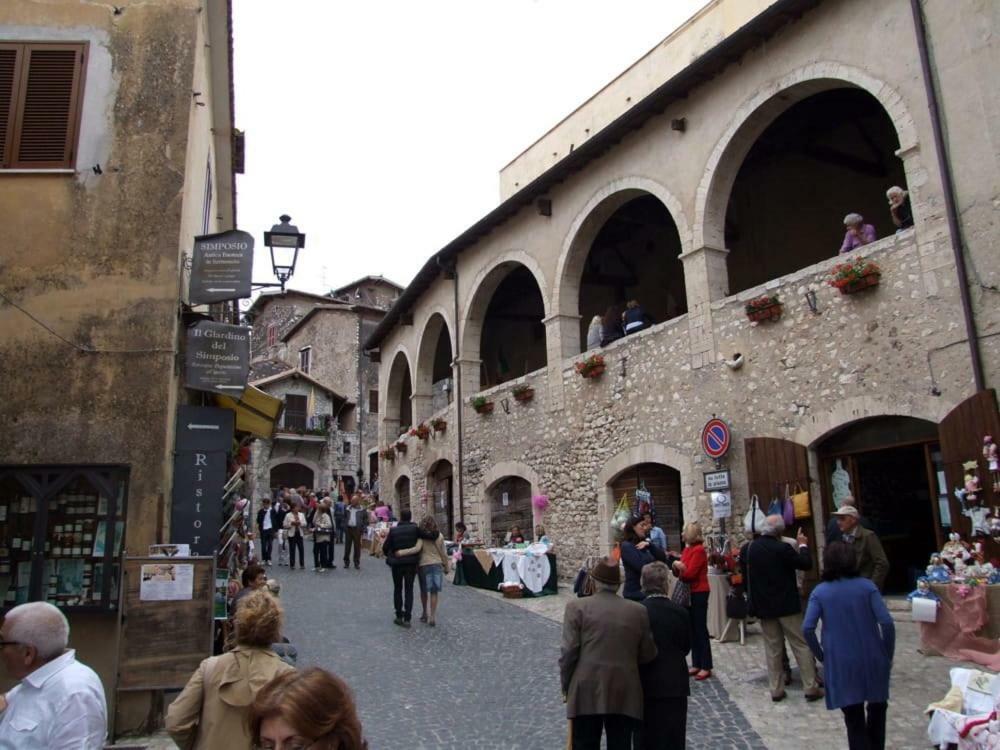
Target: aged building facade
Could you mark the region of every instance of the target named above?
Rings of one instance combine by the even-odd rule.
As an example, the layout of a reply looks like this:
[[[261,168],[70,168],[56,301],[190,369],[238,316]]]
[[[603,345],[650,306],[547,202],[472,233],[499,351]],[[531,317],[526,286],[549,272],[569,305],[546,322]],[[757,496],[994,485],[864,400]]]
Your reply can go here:
[[[171,479],[175,408],[184,397],[179,378],[180,306],[186,286],[184,260],[195,236],[234,227],[234,149],[243,147],[233,126],[230,15],[226,1],[157,0],[115,6],[65,0],[45,3],[11,0],[0,7],[0,211],[6,235],[0,251],[0,376],[3,386],[0,426],[0,501],[5,509],[1,546],[7,606],[40,595],[63,606],[71,622],[71,648],[101,675],[118,731],[135,730],[156,719],[158,706],[151,691],[117,692],[119,629],[117,585],[121,556],[145,554],[149,544],[169,541]],[[119,544],[96,544],[109,526],[123,533]],[[31,529],[46,507],[48,520],[42,533]]]
[[[377,478],[378,384],[378,364],[361,351],[361,342],[372,333],[403,288],[383,277],[368,276],[321,296],[288,289],[285,293],[260,295],[247,313],[253,324],[251,384],[284,400],[285,408],[273,439],[254,441],[251,491],[260,497],[279,485],[303,485],[319,489],[335,487],[341,478],[349,489]]]
[[[1000,23],[998,7],[972,0],[947,5],[896,0],[874,5],[860,0],[713,2],[502,170],[502,204],[430,259],[368,342],[381,358],[381,448],[388,449],[406,426],[438,418],[448,425],[428,439],[403,436],[407,449],[381,462],[383,494],[398,503],[464,520],[491,540],[524,516],[532,493],[550,496],[543,522],[560,549],[563,572],[614,542],[609,521],[617,502],[645,486],[675,547],[682,521],[713,521],[703,473],[716,468],[700,447],[702,427],[718,415],[732,430],[732,446],[721,465],[731,470],[734,513],[742,518],[754,494],[764,506],[798,487],[810,493],[811,514],[800,522],[815,539],[845,493],[855,493],[884,540],[895,570],[890,589],[902,591],[951,528],[968,534],[972,521],[953,494],[964,461],[980,459],[983,435],[998,430],[993,386],[998,374],[997,150],[993,138],[1000,97],[972,71],[997,68],[999,51],[988,42]],[[584,355],[589,323],[633,299],[640,301],[651,326]],[[834,266],[856,256],[879,265],[880,285],[845,295],[828,284]],[[837,257],[848,212],[861,212],[879,238],[847,256]],[[897,232],[885,199],[892,185],[908,190],[914,224]],[[751,323],[744,306],[763,295],[779,297],[780,319]],[[595,352],[605,357],[604,375],[585,380],[574,366]],[[452,382],[456,398],[446,405],[434,399],[435,389]],[[469,403],[475,395],[493,403],[492,414],[478,414]],[[514,399],[515,387],[533,388],[532,400]]]

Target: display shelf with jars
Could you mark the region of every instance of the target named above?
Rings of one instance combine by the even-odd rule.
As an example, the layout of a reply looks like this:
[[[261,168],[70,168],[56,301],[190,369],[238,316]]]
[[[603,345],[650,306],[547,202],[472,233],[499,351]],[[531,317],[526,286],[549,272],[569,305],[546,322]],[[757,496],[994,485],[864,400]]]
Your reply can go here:
[[[5,609],[27,601],[47,601],[66,610],[114,610],[118,604],[118,585],[125,527],[127,471],[119,467],[0,467],[0,591]]]

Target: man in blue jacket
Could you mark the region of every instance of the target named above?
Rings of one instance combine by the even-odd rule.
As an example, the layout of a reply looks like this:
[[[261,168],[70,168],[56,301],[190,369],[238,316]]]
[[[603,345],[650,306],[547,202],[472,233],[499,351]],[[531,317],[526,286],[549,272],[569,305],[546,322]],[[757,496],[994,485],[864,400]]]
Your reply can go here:
[[[392,570],[394,593],[395,625],[410,628],[413,603],[413,588],[419,560],[419,553],[405,556],[396,556],[396,551],[415,547],[418,540],[418,528],[411,520],[412,516],[410,510],[401,510],[399,524],[390,529],[383,546],[386,561]]]

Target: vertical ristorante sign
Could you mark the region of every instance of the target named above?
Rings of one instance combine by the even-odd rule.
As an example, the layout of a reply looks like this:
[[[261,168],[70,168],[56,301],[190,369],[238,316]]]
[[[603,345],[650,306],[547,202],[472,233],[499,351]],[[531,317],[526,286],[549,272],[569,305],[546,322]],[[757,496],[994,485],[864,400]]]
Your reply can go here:
[[[220,393],[238,398],[244,392],[248,375],[250,355],[250,328],[202,320],[188,328],[186,337],[185,384],[191,389]]]
[[[250,297],[252,288],[251,276],[252,272],[254,239],[249,233],[237,229],[226,232],[196,237],[194,242],[189,292],[189,301],[192,305],[217,302]]]

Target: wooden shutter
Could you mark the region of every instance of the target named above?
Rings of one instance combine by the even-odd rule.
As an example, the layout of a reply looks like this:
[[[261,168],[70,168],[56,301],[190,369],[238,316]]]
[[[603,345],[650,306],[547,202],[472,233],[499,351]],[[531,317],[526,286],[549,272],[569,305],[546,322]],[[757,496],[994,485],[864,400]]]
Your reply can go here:
[[[990,472],[982,454],[984,436],[991,435],[996,440],[1000,440],[1000,420],[995,391],[990,389],[981,391],[957,405],[940,423],[939,430],[941,457],[945,473],[953,528],[969,541],[970,519],[962,515],[960,506],[953,493],[955,487],[964,487],[964,474],[963,463],[974,460],[978,462],[978,475],[981,483],[980,506],[991,507],[1000,505],[1000,498],[993,492]],[[975,541],[986,541],[987,559],[1000,553],[1000,546],[986,538],[977,537]]]
[[[12,143],[18,92],[19,73],[21,65],[22,44],[0,44],[0,166],[6,166],[9,162]]]
[[[303,395],[299,395],[287,394],[285,399],[284,424],[286,428],[291,429],[305,430],[307,426],[307,397]]]
[[[86,44],[63,44],[33,43],[22,45],[14,110],[11,142],[4,165],[9,168],[70,168],[74,166],[81,108],[86,51]]]

